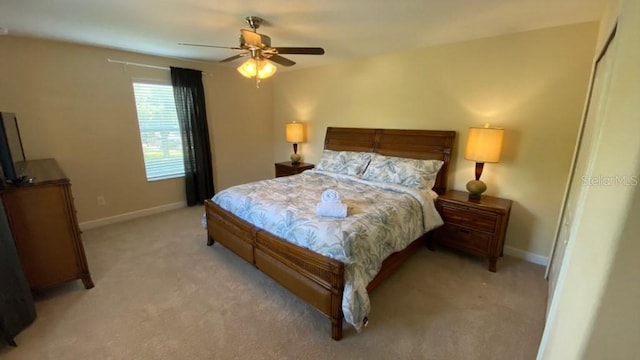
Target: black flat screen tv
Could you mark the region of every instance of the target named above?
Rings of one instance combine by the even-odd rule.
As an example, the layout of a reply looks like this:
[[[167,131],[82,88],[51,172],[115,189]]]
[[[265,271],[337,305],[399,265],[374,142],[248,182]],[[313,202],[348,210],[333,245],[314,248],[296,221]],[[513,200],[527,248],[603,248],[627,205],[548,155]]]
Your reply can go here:
[[[20,168],[19,164],[25,161],[25,157],[17,121],[15,114],[6,112],[0,112],[0,163],[2,170],[2,176],[5,181],[13,183],[20,183],[24,178],[23,169]]]

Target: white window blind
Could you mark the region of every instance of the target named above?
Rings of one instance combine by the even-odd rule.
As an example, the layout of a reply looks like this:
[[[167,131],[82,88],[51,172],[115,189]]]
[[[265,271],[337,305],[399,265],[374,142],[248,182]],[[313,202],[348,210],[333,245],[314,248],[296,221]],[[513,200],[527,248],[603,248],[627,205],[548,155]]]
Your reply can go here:
[[[184,166],[181,136],[175,105],[172,86],[164,84],[141,82],[135,81],[133,84],[141,139],[147,178],[150,181],[184,176]]]

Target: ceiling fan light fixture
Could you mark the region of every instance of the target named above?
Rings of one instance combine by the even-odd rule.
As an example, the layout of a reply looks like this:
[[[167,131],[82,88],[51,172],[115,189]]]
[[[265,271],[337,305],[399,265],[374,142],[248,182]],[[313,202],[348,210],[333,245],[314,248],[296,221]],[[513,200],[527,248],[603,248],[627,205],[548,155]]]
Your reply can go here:
[[[242,75],[247,78],[251,78],[256,77],[259,79],[265,79],[273,75],[277,70],[276,66],[266,60],[257,60],[253,58],[249,59],[237,68],[238,72]]]
[[[261,79],[265,79],[273,75],[277,71],[277,67],[270,62],[265,60],[264,60],[260,62],[260,66],[258,68],[258,78]]]
[[[237,69],[240,74],[247,78],[251,78],[256,76],[257,74],[257,63],[255,59],[251,58],[252,59],[249,59],[238,67]]]
[[[239,54],[219,60],[223,63],[229,62],[246,56],[250,58],[236,69],[243,76],[250,79],[255,79],[256,87],[259,87],[260,80],[268,78],[274,75],[277,70],[277,65],[288,67],[295,65],[297,63],[281,55],[323,55],[325,52],[323,48],[317,47],[271,47],[271,37],[264,34],[258,33],[257,30],[264,21],[262,18],[255,16],[249,16],[245,19],[251,28],[251,30],[245,29],[240,30],[239,46],[234,47],[213,45],[182,43],[178,43],[181,45],[198,46],[205,47],[229,49],[239,51]]]

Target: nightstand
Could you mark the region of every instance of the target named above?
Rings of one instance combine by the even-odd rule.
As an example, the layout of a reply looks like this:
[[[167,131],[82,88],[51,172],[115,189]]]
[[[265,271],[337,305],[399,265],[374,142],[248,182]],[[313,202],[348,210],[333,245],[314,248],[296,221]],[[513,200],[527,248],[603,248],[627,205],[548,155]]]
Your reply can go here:
[[[298,174],[306,170],[313,169],[315,164],[306,163],[302,162],[295,164],[289,161],[287,162],[275,163],[275,176],[280,177],[294,175]]]
[[[489,271],[496,272],[497,257],[502,256],[509,217],[512,204],[511,200],[488,196],[484,196],[479,200],[469,200],[467,192],[451,190],[439,196],[436,202],[437,209],[444,221],[444,225],[434,231],[434,239],[437,244],[441,244],[473,254],[486,257],[489,261],[488,267]]]

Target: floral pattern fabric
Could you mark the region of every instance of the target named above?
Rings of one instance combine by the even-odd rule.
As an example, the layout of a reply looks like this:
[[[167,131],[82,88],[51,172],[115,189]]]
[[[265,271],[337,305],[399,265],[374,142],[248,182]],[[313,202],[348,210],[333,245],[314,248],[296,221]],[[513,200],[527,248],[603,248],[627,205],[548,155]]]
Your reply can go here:
[[[353,176],[361,176],[369,163],[374,154],[366,152],[337,151],[327,150],[325,149],[320,160],[316,166],[317,171],[318,170]]]
[[[391,183],[413,188],[419,188],[432,189],[434,185],[437,174],[443,163],[441,160],[424,160],[394,157],[386,156],[375,154],[362,176],[363,179],[376,182]]]
[[[376,184],[350,176],[315,170],[308,170],[298,175],[265,180],[237,186],[221,191],[213,197],[213,201],[223,208],[250,223],[292,243],[345,263],[345,284],[342,307],[346,321],[359,330],[370,309],[370,305],[366,287],[379,271],[383,260],[391,254],[400,250],[432,228],[443,224],[434,206],[435,193],[427,190],[418,190],[390,184]],[[317,217],[316,204],[320,201],[322,192],[327,189],[339,191],[342,200],[348,207],[348,217],[341,219]]]

